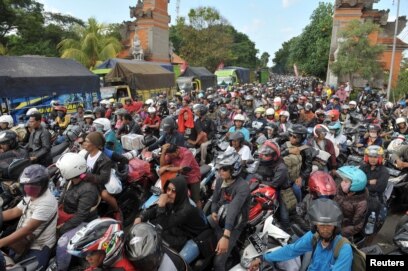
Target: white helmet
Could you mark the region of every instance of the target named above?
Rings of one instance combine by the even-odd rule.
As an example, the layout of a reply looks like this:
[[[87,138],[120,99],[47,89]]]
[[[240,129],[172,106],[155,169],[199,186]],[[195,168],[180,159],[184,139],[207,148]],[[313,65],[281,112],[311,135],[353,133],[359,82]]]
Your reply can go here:
[[[14,126],[14,122],[13,118],[9,115],[4,115],[0,116],[0,123],[8,123],[8,128],[12,128]]]
[[[107,131],[110,129],[111,129],[111,123],[109,119],[105,118],[98,118],[93,121],[93,125],[100,125],[105,133]]]
[[[406,119],[404,117],[400,117],[396,119],[396,125],[398,125],[402,123],[406,123]]]
[[[273,104],[277,104],[280,105],[282,101],[280,97],[275,97],[273,102],[275,103]]]
[[[29,116],[35,113],[38,113],[39,112],[37,108],[31,108],[27,111],[26,116]]]
[[[110,104],[109,100],[103,99],[105,100],[101,100],[100,103],[102,105],[108,106]]]
[[[350,101],[349,103],[349,107],[351,105],[356,106],[357,106],[357,105],[356,101]]]
[[[279,117],[281,116],[285,116],[288,120],[290,116],[290,113],[287,111],[282,111],[279,113]]]
[[[58,168],[63,178],[67,180],[71,180],[72,178],[77,177],[87,171],[87,164],[85,158],[81,155],[77,153],[66,153],[60,157],[56,163],[56,167]]]
[[[236,114],[238,115],[235,115],[233,120],[236,121],[240,121],[245,122],[245,116],[241,114]]]
[[[155,108],[151,106],[148,108],[148,113],[151,114],[152,113],[156,113],[156,108]]]
[[[387,102],[385,105],[385,108],[388,109],[392,109],[394,106],[395,105],[391,102]]]
[[[152,106],[154,103],[153,99],[147,99],[145,102],[146,105]]]
[[[275,110],[272,108],[268,108],[266,111],[266,116],[271,116],[275,114]]]
[[[50,106],[53,107],[59,105],[59,101],[57,100],[53,100],[50,102]]]

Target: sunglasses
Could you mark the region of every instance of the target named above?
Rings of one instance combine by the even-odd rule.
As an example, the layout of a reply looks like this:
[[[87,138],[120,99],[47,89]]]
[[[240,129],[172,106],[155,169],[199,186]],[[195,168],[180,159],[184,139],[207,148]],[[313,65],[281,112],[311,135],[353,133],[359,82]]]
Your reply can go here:
[[[224,171],[229,171],[230,169],[230,167],[226,166],[222,166],[224,167],[220,167],[219,170]]]
[[[165,191],[172,193],[176,193],[176,189],[175,188],[167,187],[167,190]]]

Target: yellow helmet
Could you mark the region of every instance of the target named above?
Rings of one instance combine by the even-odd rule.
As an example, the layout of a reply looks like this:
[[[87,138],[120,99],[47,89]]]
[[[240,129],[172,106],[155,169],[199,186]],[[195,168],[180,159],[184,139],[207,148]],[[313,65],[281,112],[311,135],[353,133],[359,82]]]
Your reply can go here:
[[[254,113],[256,114],[257,113],[264,114],[266,110],[264,109],[266,108],[260,107],[259,107],[255,109]]]

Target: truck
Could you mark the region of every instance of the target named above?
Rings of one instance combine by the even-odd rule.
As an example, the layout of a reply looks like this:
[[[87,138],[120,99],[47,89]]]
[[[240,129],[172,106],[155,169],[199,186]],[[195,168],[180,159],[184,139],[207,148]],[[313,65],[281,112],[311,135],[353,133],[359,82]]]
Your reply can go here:
[[[194,90],[194,91],[205,90],[209,88],[215,88],[217,84],[216,80],[216,76],[210,72],[204,67],[189,67],[176,79],[177,89],[179,90],[183,90],[188,92]]]
[[[220,86],[225,87],[229,85],[242,84],[249,83],[250,81],[250,71],[248,68],[229,66],[216,71],[215,74],[217,77],[217,82],[218,86]]]

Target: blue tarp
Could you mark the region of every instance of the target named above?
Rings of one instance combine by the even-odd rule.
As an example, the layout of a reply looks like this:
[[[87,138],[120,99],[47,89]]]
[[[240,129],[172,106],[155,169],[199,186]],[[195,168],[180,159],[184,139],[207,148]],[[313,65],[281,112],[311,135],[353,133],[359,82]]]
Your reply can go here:
[[[172,64],[170,63],[150,62],[141,60],[133,60],[116,58],[112,58],[107,60],[95,68],[97,69],[101,69],[114,68],[117,62],[118,63],[131,63],[129,64],[136,63],[136,64],[143,63],[155,65],[159,65],[163,68],[171,72],[175,72],[174,71]]]
[[[21,57],[13,56],[0,56],[0,97],[13,98],[23,97],[56,95],[77,93],[82,92],[97,92],[100,88],[99,78],[78,62],[68,59],[34,56]]]

